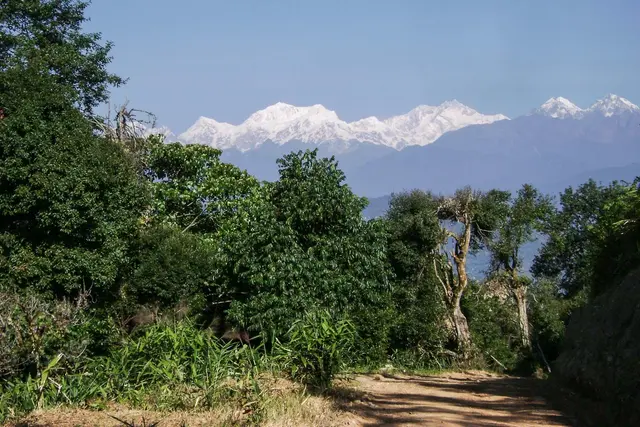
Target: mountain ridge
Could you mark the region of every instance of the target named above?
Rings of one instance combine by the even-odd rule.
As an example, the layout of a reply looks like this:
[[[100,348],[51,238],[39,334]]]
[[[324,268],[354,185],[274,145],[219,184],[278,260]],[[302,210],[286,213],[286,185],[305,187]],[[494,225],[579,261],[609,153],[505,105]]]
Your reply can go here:
[[[146,133],[159,133],[165,136],[165,140],[207,145],[224,150],[234,150],[245,152],[257,149],[266,142],[282,145],[294,142],[317,145],[326,144],[340,145],[345,149],[357,142],[388,147],[398,151],[410,146],[426,146],[436,141],[445,134],[470,126],[491,124],[512,119],[502,114],[483,114],[453,99],[437,106],[419,105],[406,113],[383,119],[371,116],[350,122],[342,121],[336,112],[328,109],[320,104],[302,107],[280,102],[255,112],[240,124],[236,125],[201,116],[184,132],[177,135],[165,127],[150,129]],[[623,97],[609,94],[584,109],[562,97],[553,97],[523,117],[534,115],[550,117],[556,119],[574,119],[579,120],[596,115],[610,117],[632,113],[640,113],[640,108]]]
[[[209,145],[223,150],[233,148],[243,151],[254,149],[267,141],[282,144],[293,141],[298,141],[315,144],[338,141],[345,142],[357,141],[399,149],[409,145],[426,145],[434,141],[444,133],[474,124],[486,124],[501,120],[509,120],[503,114],[485,115],[453,99],[436,106],[421,105],[404,114],[381,120],[377,117],[372,116],[351,122],[342,121],[335,111],[330,110],[319,104],[306,107],[299,107],[281,102],[269,106],[250,115],[245,121],[238,125],[218,122],[213,119],[201,117],[188,129],[177,137],[184,143],[196,143]]]
[[[594,113],[599,113],[606,117],[632,112],[636,113],[640,112],[640,108],[626,99],[617,95],[611,93],[593,103],[590,107],[583,109],[564,97],[553,97],[549,99],[539,107],[531,112],[530,115],[542,115],[559,119],[571,118],[576,119],[582,119]]]

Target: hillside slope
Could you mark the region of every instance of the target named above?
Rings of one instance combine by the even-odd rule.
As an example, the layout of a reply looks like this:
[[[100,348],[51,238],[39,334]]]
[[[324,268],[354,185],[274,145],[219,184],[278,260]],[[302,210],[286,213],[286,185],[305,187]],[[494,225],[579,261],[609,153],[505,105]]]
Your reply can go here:
[[[585,306],[573,313],[566,331],[564,349],[555,364],[555,373],[563,380],[588,396],[600,401],[608,410],[608,425],[640,425],[640,339],[640,268],[627,276],[619,286],[610,289]]]

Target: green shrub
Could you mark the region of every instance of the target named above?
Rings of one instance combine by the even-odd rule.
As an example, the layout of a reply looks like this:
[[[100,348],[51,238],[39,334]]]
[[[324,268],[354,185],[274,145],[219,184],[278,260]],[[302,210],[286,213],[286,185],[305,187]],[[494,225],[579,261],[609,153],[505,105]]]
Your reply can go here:
[[[534,351],[539,356],[541,350],[548,363],[554,361],[560,353],[565,334],[566,323],[572,311],[583,304],[587,299],[586,291],[581,292],[568,299],[558,292],[557,283],[547,280],[539,280],[530,289],[530,320],[532,324]]]
[[[515,306],[514,302],[507,295],[504,299],[498,296],[486,294],[480,285],[474,283],[470,285],[463,298],[463,310],[468,319],[474,345],[488,366],[498,370],[512,370],[517,368],[528,354],[521,349],[520,338]]]
[[[388,357],[389,346],[391,330],[395,313],[393,309],[389,304],[381,303],[381,304],[362,306],[350,310],[348,314],[355,332],[355,340],[349,352],[348,359],[344,361],[351,366],[368,367],[377,367],[386,362]]]
[[[340,319],[326,311],[310,312],[292,325],[286,336],[287,340],[285,345],[280,345],[279,349],[285,357],[291,376],[295,380],[322,390],[329,388],[336,374],[342,369],[346,355],[354,343],[355,331],[352,323],[346,319]]]
[[[33,376],[40,374],[41,369],[60,353],[65,354],[65,363],[69,363],[93,353],[96,349],[96,344],[103,339],[91,327],[96,324],[91,321],[86,312],[87,299],[86,295],[73,302],[52,300],[32,292],[0,291],[0,379],[29,374]]]
[[[202,236],[164,225],[159,225],[146,230],[141,234],[136,261],[136,266],[124,290],[128,302],[133,305],[155,305],[162,309],[172,307],[184,300],[188,300],[203,292],[204,286],[214,278],[213,262],[214,246]]]

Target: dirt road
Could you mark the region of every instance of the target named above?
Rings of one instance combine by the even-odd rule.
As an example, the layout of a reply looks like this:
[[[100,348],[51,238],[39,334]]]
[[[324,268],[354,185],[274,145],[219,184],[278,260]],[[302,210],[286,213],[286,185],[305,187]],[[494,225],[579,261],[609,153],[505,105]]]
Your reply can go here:
[[[418,425],[457,426],[570,426],[575,425],[571,419],[551,408],[549,403],[539,395],[541,383],[531,379],[500,376],[480,372],[450,373],[436,376],[424,377],[392,376],[356,376],[356,387],[365,393],[347,408],[358,416],[358,424],[365,426],[414,426]]]
[[[344,380],[337,384],[334,396],[301,395],[292,383],[281,381],[277,384],[288,384],[277,393],[272,390],[272,398],[266,406],[261,424],[268,427],[405,426],[463,426],[468,427],[503,426],[572,426],[578,424],[552,407],[542,396],[550,394],[546,390],[556,390],[551,383],[540,380],[502,376],[481,372],[452,373],[429,376],[375,375],[356,376],[354,380]],[[241,410],[234,406],[223,406],[207,411],[179,411],[167,413],[130,409],[116,405],[102,411],[73,408],[52,408],[30,414],[26,419],[9,425],[16,427],[64,427],[87,426],[114,427],[124,425],[112,419],[111,415],[127,421],[134,421],[136,426],[143,426],[143,420],[160,421],[159,427],[252,425]],[[569,402],[557,402],[563,411],[582,415],[591,405],[579,403],[577,407]],[[605,425],[589,423],[589,427]],[[562,391],[561,396],[569,394]]]

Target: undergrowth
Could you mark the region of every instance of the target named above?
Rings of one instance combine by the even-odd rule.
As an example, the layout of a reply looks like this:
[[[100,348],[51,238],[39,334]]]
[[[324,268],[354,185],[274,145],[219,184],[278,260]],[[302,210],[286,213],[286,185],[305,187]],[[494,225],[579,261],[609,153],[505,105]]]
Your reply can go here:
[[[113,402],[146,409],[167,410],[195,410],[212,408],[221,400],[236,401],[250,412],[258,413],[261,394],[261,376],[267,376],[277,369],[277,358],[271,358],[261,349],[230,343],[224,343],[206,331],[199,330],[190,320],[177,323],[153,325],[137,338],[128,339],[122,346],[114,348],[108,355],[67,362],[63,353],[58,354],[35,377],[15,378],[5,381],[0,387],[0,420],[19,416],[37,409],[59,405],[101,409]]]
[[[223,342],[207,330],[202,330],[190,319],[153,324],[139,333],[125,337],[121,344],[113,347],[106,355],[68,358],[62,351],[48,360],[47,364],[34,375],[27,373],[21,376],[13,376],[0,383],[0,422],[19,417],[35,410],[59,406],[100,410],[109,408],[114,403],[133,408],[158,411],[203,411],[215,409],[222,405],[241,408],[244,418],[257,423],[274,404],[269,387],[280,378],[288,377],[304,386],[300,392],[309,387],[323,391],[329,388],[336,374],[342,369],[345,355],[353,341],[353,327],[347,320],[335,319],[328,313],[323,312],[305,317],[294,324],[285,341],[252,347],[233,342]]]

